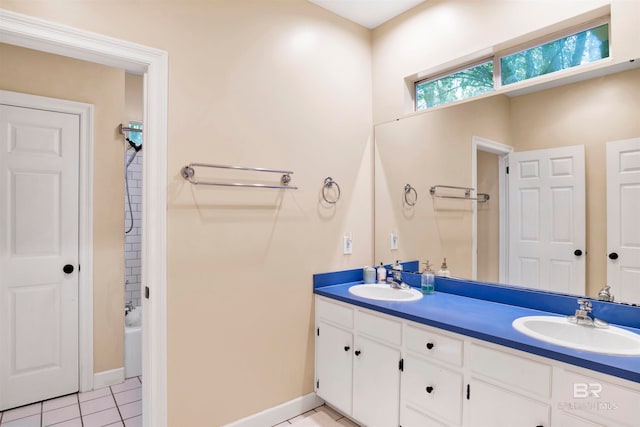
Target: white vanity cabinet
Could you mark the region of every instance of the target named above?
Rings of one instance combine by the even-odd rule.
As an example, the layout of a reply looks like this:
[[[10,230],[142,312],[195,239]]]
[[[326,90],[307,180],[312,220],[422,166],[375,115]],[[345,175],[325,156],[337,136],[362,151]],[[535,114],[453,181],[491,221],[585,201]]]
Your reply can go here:
[[[562,426],[567,425],[622,427],[637,427],[640,423],[640,385],[626,380],[583,369],[570,367],[563,369],[557,369],[554,373],[553,393],[557,408],[554,414],[554,425]]]
[[[509,427],[516,425],[526,427],[551,426],[552,365],[518,355],[508,350],[498,349],[474,342],[467,344],[468,354],[467,364],[469,368],[468,425],[485,425]]]
[[[349,306],[328,300],[321,297],[316,297],[316,393],[332,406],[366,426],[375,427],[397,426],[399,417],[400,369],[399,371],[402,322],[367,310],[355,309]]]
[[[640,384],[546,358],[322,297],[316,295],[316,392],[325,401],[364,426],[373,427],[443,427],[514,427],[575,427],[634,427],[640,425]]]
[[[404,427],[432,425],[445,425],[458,426],[462,424],[463,414],[464,375],[462,371],[463,361],[463,341],[440,333],[431,328],[407,322],[404,329],[404,354],[403,371],[401,381],[400,424]]]

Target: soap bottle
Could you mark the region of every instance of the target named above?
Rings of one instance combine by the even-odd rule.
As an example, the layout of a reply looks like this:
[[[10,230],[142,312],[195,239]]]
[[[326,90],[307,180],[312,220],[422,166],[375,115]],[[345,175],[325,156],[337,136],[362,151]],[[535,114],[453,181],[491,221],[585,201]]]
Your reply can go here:
[[[403,269],[402,263],[401,265],[399,261],[400,260],[396,260],[395,264],[392,265],[392,269],[395,270],[402,271]]]
[[[446,259],[446,257],[445,257],[441,266],[441,268],[438,272],[437,275],[443,277],[449,277],[452,275],[451,274],[447,266]]]
[[[376,279],[376,269],[373,269],[375,268],[369,266],[365,266],[363,270],[363,282],[366,284],[371,284],[375,283]]]
[[[435,289],[435,276],[431,268],[429,261],[428,260],[425,264],[425,269],[421,275],[421,290],[423,294],[429,295],[434,293]]]
[[[386,268],[384,267],[382,261],[377,269],[377,279],[378,283],[386,283],[386,279],[387,273]]]

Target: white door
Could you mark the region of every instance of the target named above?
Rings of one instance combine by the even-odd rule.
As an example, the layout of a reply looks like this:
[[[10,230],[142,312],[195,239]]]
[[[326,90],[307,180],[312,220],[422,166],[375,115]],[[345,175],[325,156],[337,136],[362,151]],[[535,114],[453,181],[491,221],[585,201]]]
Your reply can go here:
[[[619,301],[635,303],[640,303],[640,138],[606,143],[607,169],[607,284],[612,287],[612,292]]]
[[[0,410],[78,391],[78,239],[79,119],[77,115],[4,105],[0,105]]]
[[[585,227],[585,166],[583,145],[513,153],[509,155],[509,283],[535,288],[585,295],[585,283],[586,234]]]

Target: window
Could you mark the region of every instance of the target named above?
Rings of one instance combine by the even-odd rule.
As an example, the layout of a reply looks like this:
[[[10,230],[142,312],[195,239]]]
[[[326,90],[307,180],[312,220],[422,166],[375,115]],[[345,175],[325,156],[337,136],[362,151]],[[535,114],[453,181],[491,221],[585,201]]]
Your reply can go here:
[[[493,71],[493,60],[489,60],[465,69],[439,77],[421,81],[416,83],[416,110],[420,110],[476,96],[494,90]]]
[[[500,57],[501,77],[501,85],[506,85],[535,77],[585,64],[609,57],[609,25],[605,24],[590,29],[509,55]]]
[[[507,54],[500,52],[490,58],[471,66],[442,75],[430,77],[415,83],[415,107],[417,111],[477,96],[492,91],[496,88],[562,70],[594,62],[609,57],[609,23],[599,19],[596,26],[592,21],[590,26],[579,32],[573,32],[561,38],[554,39],[514,53]],[[499,69],[493,65],[500,64]]]

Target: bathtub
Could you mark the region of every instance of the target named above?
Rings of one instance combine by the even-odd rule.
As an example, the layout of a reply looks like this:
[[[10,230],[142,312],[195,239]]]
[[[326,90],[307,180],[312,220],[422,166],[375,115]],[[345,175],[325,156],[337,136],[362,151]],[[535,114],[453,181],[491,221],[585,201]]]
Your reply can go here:
[[[124,340],[124,350],[125,356],[124,360],[125,374],[125,378],[127,378],[142,375],[142,329],[141,325],[137,325],[127,326],[125,323]]]

